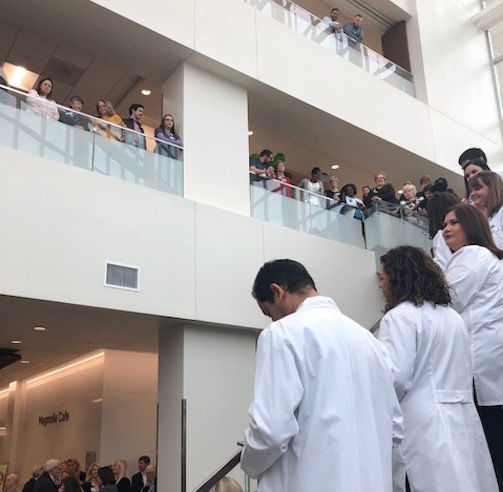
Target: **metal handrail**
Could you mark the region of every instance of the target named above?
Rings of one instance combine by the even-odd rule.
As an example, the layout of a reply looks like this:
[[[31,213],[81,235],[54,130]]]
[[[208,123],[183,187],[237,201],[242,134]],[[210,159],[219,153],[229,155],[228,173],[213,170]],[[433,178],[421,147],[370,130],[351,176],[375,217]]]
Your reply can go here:
[[[295,3],[290,0],[270,0],[286,9],[287,7],[283,4],[289,4],[293,6],[294,10],[298,10],[304,13],[312,19],[317,21],[317,24],[312,23],[312,26],[315,27],[319,24],[325,22],[321,18]],[[409,71],[402,67],[396,63],[388,59],[381,54],[370,48],[363,43],[358,43],[363,47],[369,52],[373,54],[398,68],[409,76],[410,76],[411,80],[413,79],[413,74]],[[349,36],[348,36],[343,32],[339,33],[346,38],[354,42],[358,42]],[[250,2],[250,0],[245,0],[245,2]]]
[[[196,492],[209,492],[211,488],[215,486],[219,480],[223,478],[233,469],[240,463],[241,459],[241,455],[242,451],[240,450],[235,453],[222,465],[212,474],[193,491]]]
[[[184,151],[184,147],[177,144],[171,143],[145,134],[111,122],[109,122],[98,117],[74,110],[73,109],[59,104],[51,100],[56,106],[60,110],[67,112],[69,111],[87,118],[95,122],[100,125],[105,125],[108,127],[113,127],[121,131],[138,135],[144,138],[153,140],[160,144],[166,145],[177,148]],[[28,93],[2,84],[0,84],[0,89],[16,94],[23,97],[30,97]],[[91,131],[95,131],[93,128]]]

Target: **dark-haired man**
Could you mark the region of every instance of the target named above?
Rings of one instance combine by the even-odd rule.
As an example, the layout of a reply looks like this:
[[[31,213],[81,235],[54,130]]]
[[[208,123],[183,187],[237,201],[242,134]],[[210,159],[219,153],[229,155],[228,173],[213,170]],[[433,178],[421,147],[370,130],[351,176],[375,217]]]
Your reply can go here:
[[[331,11],[330,16],[326,16],[322,19],[324,24],[326,24],[330,32],[336,34],[341,32],[342,30],[342,26],[338,20],[340,14],[340,10],[337,8],[333,8]]]
[[[144,135],[144,130],[141,124],[141,120],[143,116],[144,112],[144,106],[140,104],[135,103],[130,105],[129,110],[129,117],[124,120],[125,125],[130,129],[135,131],[136,133],[126,131],[124,141],[129,144],[139,148],[146,149],[146,140],[144,136],[137,134],[140,133]]]
[[[392,490],[392,454],[396,459],[395,478],[403,484],[405,479],[397,448],[402,438],[402,420],[386,352],[370,332],[342,314],[332,299],[318,295],[314,281],[302,264],[292,260],[284,259],[266,263],[257,274],[253,287],[252,294],[263,313],[274,321],[259,335],[257,348],[254,398],[249,411],[249,427],[246,431],[241,464],[246,473],[259,479],[258,492],[357,491],[383,492]]]
[[[146,455],[142,455],[138,460],[138,469],[139,471],[132,476],[132,492],[141,492],[148,482],[148,478],[146,473],[146,469],[150,464],[150,457]]]
[[[258,158],[256,157],[250,157],[249,162],[249,170],[257,175],[266,175],[268,170],[272,169],[274,171],[272,166],[273,156],[273,152],[268,149],[263,149],[260,153]]]

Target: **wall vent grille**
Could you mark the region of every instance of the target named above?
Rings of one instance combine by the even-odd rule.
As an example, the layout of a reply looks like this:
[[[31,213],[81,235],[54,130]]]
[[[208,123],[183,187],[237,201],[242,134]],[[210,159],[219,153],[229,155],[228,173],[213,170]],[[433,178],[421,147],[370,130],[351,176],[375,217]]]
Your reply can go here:
[[[106,262],[106,268],[105,285],[110,286],[128,289],[138,290],[139,286],[139,268]]]

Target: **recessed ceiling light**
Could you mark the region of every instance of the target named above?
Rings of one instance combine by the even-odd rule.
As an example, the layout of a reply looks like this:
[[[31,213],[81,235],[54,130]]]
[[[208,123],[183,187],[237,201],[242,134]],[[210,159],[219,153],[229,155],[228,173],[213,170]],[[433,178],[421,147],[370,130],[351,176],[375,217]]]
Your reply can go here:
[[[248,132],[248,136],[252,136],[254,132],[250,130]]]
[[[92,400],[92,403],[99,403],[103,401],[103,398],[99,398]]]
[[[20,363],[23,364],[28,364],[31,362],[27,360],[21,360]]]
[[[23,342],[19,340],[11,340],[10,343],[13,344],[20,344]]]
[[[332,170],[336,170],[339,169],[340,166],[337,164],[333,164],[331,167]]]
[[[32,328],[34,329],[32,330],[37,331],[46,331],[46,328],[42,326],[36,326]]]
[[[144,96],[148,96],[151,95],[151,90],[147,89],[142,89],[141,92]]]

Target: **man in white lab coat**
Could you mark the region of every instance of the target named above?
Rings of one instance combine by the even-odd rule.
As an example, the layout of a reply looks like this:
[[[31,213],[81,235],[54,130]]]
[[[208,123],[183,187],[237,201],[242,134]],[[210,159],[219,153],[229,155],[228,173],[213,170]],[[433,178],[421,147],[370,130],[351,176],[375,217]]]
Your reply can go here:
[[[341,313],[332,299],[318,295],[312,278],[300,263],[290,260],[277,260],[265,264],[258,273],[253,288],[253,294],[263,312],[274,321],[260,334],[257,349],[254,399],[249,409],[250,425],[246,432],[241,466],[247,474],[259,479],[258,492],[392,492],[392,450],[396,450],[402,438],[402,418],[395,392],[387,354],[381,344],[365,329]],[[396,467],[397,483],[404,484],[403,469]]]

